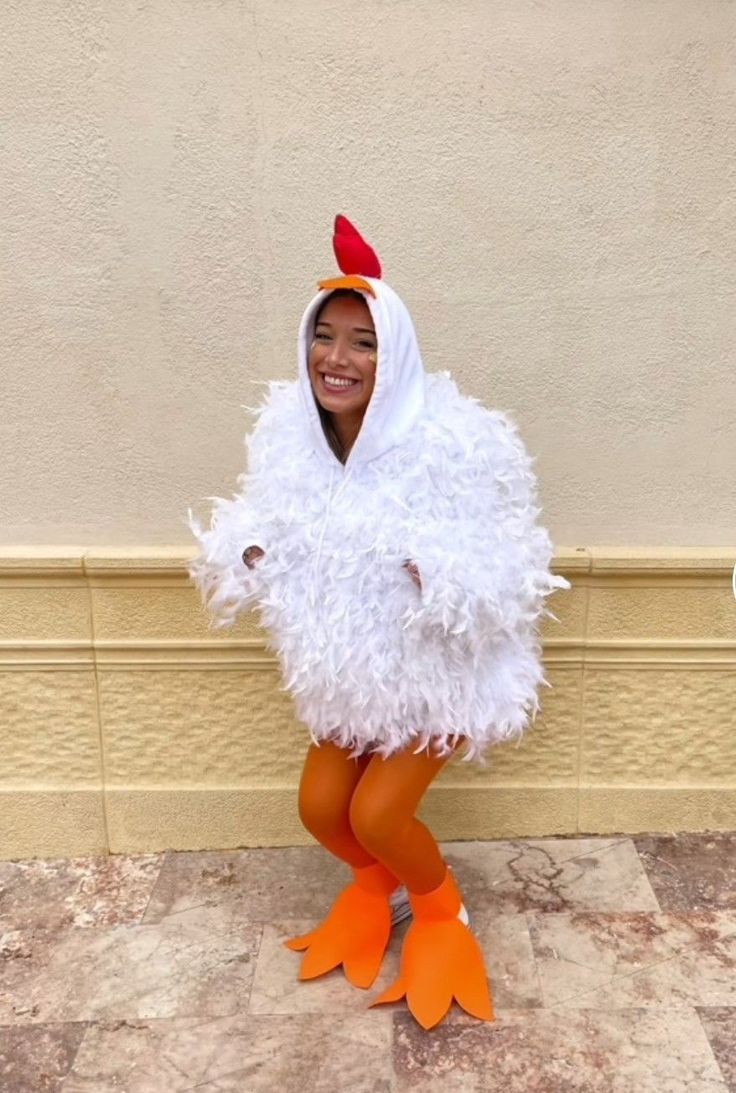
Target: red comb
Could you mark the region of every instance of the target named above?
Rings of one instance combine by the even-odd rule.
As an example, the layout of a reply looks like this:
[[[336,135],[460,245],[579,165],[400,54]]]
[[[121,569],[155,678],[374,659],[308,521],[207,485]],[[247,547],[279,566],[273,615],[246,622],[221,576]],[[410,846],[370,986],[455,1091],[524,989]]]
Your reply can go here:
[[[338,214],[335,219],[333,241],[333,247],[339,268],[345,274],[355,274],[367,277],[380,278],[382,272],[380,262],[375,252],[364,239],[358,231],[345,216]]]

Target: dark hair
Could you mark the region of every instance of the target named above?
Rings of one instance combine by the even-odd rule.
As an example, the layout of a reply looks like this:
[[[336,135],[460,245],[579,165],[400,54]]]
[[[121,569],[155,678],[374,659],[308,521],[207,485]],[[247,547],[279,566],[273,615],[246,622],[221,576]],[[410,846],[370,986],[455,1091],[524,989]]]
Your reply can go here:
[[[347,457],[335,428],[332,414],[321,406],[318,400],[315,396],[315,402],[321,422],[322,428],[329,446],[341,463],[345,463]],[[335,298],[356,298],[364,302],[363,294],[353,289],[340,288],[332,291],[320,304],[314,316],[311,330],[315,330],[322,312],[328,303]]]

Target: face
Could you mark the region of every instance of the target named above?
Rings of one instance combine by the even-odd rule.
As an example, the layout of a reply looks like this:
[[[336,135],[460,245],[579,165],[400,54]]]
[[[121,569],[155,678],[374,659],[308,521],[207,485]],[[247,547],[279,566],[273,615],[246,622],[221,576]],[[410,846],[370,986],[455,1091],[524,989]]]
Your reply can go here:
[[[352,296],[331,298],[321,311],[308,357],[308,369],[315,396],[322,407],[333,414],[361,419],[373,393],[375,381],[377,353],[377,340],[370,310],[362,298]],[[331,380],[339,381],[331,385]]]

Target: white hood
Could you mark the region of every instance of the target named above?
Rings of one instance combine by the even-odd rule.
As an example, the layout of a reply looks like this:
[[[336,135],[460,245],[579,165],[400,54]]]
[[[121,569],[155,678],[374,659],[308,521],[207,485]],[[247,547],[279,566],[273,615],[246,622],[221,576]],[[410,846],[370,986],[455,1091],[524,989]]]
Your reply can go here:
[[[365,294],[379,340],[376,383],[360,432],[344,467],[327,444],[308,375],[307,359],[315,310],[331,288],[329,283],[308,305],[299,331],[299,379],[270,383],[269,399],[257,410],[257,425],[248,438],[248,468],[233,499],[216,499],[210,529],[191,524],[203,550],[190,569],[208,606],[227,625],[242,610],[257,605],[298,714],[316,742],[331,740],[354,753],[392,754],[401,749],[467,740],[467,758],[480,757],[487,744],[517,738],[539,709],[538,688],[545,683],[538,626],[546,595],[570,583],[548,572],[553,550],[547,531],[535,522],[539,512],[532,463],[511,419],[461,394],[448,372],[425,373],[410,316],[396,294],[379,279],[370,281],[375,297]],[[265,552],[252,570],[243,565],[242,551],[255,544]],[[417,565],[422,587],[418,587],[405,569],[409,559]]]
[[[409,312],[400,298],[382,279],[364,277],[376,294],[362,293],[372,315],[378,343],[375,387],[364,417],[360,432],[349,454],[347,462],[351,469],[374,460],[388,451],[407,436],[421,413],[425,403],[425,372],[413,324]],[[329,295],[331,290],[322,290],[309,303],[301,320],[298,338],[298,381],[301,403],[306,414],[316,450],[332,465],[340,465],[324,434],[308,371],[308,353],[314,334],[314,317],[322,301]]]

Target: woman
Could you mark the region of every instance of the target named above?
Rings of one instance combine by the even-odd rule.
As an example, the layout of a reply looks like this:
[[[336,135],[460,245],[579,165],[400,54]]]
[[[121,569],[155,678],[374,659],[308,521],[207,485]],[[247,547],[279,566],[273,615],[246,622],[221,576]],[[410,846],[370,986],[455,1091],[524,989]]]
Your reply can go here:
[[[513,423],[459,393],[448,372],[426,375],[409,312],[382,278],[379,260],[348,220],[336,217],[334,247],[343,276],[323,282],[300,322],[297,382],[273,382],[248,443],[249,467],[233,500],[217,500],[209,531],[192,524],[202,549],[191,570],[207,605],[225,625],[244,607],[258,606],[300,718],[312,734],[300,785],[300,819],[319,842],[349,865],[354,877],[317,930],[286,944],[305,953],[299,977],[312,978],[342,964],[350,982],[368,988],[378,973],[391,929],[391,898],[405,885],[414,918],[403,943],[400,979],[373,1004],[405,998],[411,1011],[425,1029],[443,1019],[454,997],[470,1014],[491,1021],[492,1007],[480,949],[470,930],[460,894],[432,835],[414,815],[423,794],[455,750],[477,760],[491,744],[518,737],[539,709],[537,690],[544,681],[537,628],[545,596],[570,584],[548,572],[553,550],[547,531],[536,525],[535,476]]]

